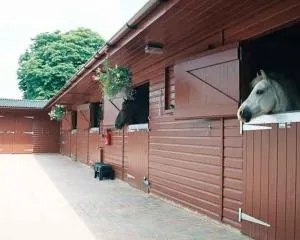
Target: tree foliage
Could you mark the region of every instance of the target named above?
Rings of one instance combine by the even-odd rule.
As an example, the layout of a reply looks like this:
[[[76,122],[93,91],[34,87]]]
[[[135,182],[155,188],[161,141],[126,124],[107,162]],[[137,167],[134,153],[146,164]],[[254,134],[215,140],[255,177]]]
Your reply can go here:
[[[32,43],[28,49],[19,57],[19,67],[17,72],[19,83],[19,87],[23,92],[23,97],[26,99],[50,99],[66,82],[70,77],[74,75],[79,68],[104,44],[104,41],[100,35],[88,29],[82,28],[78,28],[78,29],[63,33],[59,31],[53,32],[40,33],[36,37],[32,39]]]

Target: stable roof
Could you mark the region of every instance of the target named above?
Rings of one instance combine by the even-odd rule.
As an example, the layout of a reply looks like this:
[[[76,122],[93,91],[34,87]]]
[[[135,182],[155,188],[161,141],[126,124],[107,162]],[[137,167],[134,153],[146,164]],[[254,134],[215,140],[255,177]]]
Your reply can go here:
[[[43,109],[46,104],[47,104],[48,100],[36,100],[18,99],[14,99],[0,98],[0,108],[19,109]]]

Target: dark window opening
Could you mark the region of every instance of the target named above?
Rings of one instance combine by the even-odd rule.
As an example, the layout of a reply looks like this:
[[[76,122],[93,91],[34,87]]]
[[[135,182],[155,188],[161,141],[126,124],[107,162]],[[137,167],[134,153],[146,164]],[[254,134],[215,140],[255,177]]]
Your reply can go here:
[[[135,101],[137,105],[137,109],[135,115],[135,120],[134,124],[139,124],[148,123],[149,111],[149,84],[148,82],[144,84],[135,88]]]
[[[149,83],[147,83],[142,85],[135,88],[135,90],[134,99],[130,99],[124,100],[122,104],[122,108],[119,113],[115,121],[115,127],[118,129],[122,129],[125,125],[142,124],[148,123],[149,111]]]
[[[90,106],[90,127],[92,128],[96,128],[100,126],[100,121],[102,117],[102,104],[99,103],[101,102],[97,102],[95,103],[91,103]]]
[[[251,92],[250,83],[252,80],[261,69],[268,73],[273,73],[293,82],[298,90],[300,89],[300,73],[299,69],[300,41],[300,24],[299,24],[277,31],[256,39],[247,41],[242,44],[242,63],[241,90],[240,88],[241,96],[241,101],[245,100]]]
[[[164,109],[167,110],[174,109],[175,107],[175,83],[174,70],[174,66],[169,66],[165,67],[165,90],[164,94],[165,98]]]
[[[71,114],[72,126],[72,130],[77,129],[77,111],[72,111]]]

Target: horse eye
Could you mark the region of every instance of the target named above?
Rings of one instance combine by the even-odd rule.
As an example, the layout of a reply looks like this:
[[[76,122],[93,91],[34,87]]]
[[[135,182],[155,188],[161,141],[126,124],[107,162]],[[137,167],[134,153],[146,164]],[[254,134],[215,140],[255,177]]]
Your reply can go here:
[[[256,91],[257,96],[258,95],[262,95],[264,92],[264,90],[260,89]]]

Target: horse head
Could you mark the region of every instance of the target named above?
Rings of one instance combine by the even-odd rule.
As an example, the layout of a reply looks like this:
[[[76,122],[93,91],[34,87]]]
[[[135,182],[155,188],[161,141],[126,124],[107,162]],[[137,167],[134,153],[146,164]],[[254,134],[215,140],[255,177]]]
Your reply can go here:
[[[243,122],[249,122],[251,119],[264,114],[275,113],[281,112],[286,110],[288,106],[288,98],[280,84],[276,81],[269,78],[266,73],[262,70],[260,70],[260,75],[258,74],[253,80],[251,84],[253,89],[248,97],[242,104],[238,110],[237,115],[239,120]]]
[[[119,113],[115,121],[115,128],[118,129],[122,129],[127,123],[127,125],[135,123],[134,122],[134,117],[136,109],[136,104],[134,100],[131,100],[125,99],[122,104],[122,108]]]

